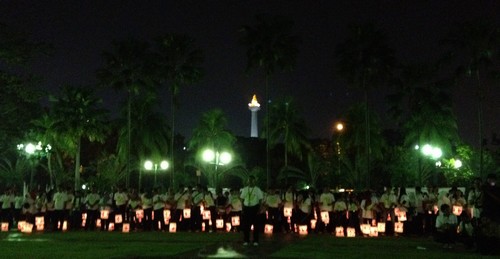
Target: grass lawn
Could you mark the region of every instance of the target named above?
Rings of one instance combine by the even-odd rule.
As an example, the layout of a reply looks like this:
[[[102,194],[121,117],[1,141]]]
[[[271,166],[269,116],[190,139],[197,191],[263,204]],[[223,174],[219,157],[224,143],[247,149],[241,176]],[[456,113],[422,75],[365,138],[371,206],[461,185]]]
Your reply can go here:
[[[479,254],[465,249],[459,243],[453,250],[446,250],[428,238],[392,237],[365,238],[361,237],[353,238],[337,238],[332,235],[324,234],[312,234],[306,237],[291,234],[285,235],[263,236],[260,245],[256,247],[246,247],[242,245],[242,233],[168,233],[146,232],[125,233],[111,232],[80,232],[23,234],[11,231],[7,233],[0,233],[0,258],[49,258],[53,259],[66,258],[138,258],[142,257],[169,258],[226,257],[291,258],[301,258],[305,259],[314,258],[389,258],[393,257],[416,258],[480,258]]]

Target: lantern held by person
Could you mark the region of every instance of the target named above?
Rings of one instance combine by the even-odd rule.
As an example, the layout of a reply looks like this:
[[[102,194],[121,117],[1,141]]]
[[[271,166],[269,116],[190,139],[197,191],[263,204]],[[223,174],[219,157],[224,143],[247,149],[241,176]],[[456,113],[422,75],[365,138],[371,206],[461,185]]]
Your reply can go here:
[[[370,228],[370,232],[369,236],[372,237],[378,237],[378,226],[371,226]]]
[[[122,232],[125,233],[129,233],[130,229],[130,223],[124,223],[122,227]]]
[[[240,217],[238,216],[234,216],[230,218],[232,219],[231,220],[232,226],[240,226]]]
[[[222,219],[216,219],[216,228],[219,229],[225,228],[224,227],[224,220]]]
[[[116,214],[115,217],[115,224],[119,224],[122,223],[123,219],[122,215],[120,214]]]
[[[335,233],[336,237],[344,237],[344,228],[342,227],[336,227],[335,229]]]
[[[183,211],[183,217],[187,219],[191,218],[191,209],[189,208],[185,208]]]
[[[103,219],[108,219],[109,217],[109,210],[101,210],[100,214],[100,218]]]
[[[329,216],[329,212],[327,211],[322,211],[321,214],[321,219],[325,224],[329,224],[330,221]]]
[[[396,233],[403,233],[403,222],[395,222],[394,227],[395,234]]]
[[[177,223],[173,222],[169,224],[169,232],[174,233],[176,232],[177,228],[176,224]]]
[[[273,225],[269,224],[266,224],[264,228],[264,233],[267,234],[272,234],[273,232]]]
[[[370,225],[368,224],[361,224],[360,226],[361,232],[365,235],[369,235],[370,233]]]
[[[299,235],[307,235],[308,233],[308,229],[307,227],[309,226],[305,225],[299,225],[298,228]]]
[[[8,232],[9,230],[9,223],[7,222],[2,222],[1,225],[1,232]]]
[[[347,229],[347,237],[354,237],[356,236],[356,232],[355,228],[349,227]]]

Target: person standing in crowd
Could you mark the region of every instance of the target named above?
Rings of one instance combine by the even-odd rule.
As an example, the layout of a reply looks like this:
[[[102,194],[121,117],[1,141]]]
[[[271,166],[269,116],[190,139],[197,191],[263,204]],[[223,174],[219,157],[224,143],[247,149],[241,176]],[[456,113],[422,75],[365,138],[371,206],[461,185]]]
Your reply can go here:
[[[239,218],[241,222],[243,206],[242,201],[240,198],[240,194],[238,190],[238,188],[233,188],[229,197],[230,217],[231,222],[233,217],[238,218]],[[234,231],[237,232],[241,229],[241,226],[233,226]]]
[[[223,216],[225,215],[219,215],[217,210],[216,208],[215,201],[213,195],[211,191],[209,191],[207,187],[203,187],[203,199],[202,203],[204,207],[204,210],[206,210],[210,211],[211,218],[212,224],[213,222],[211,230],[210,228],[208,232],[212,232],[216,231],[216,224],[213,223],[215,223],[217,219],[224,219]],[[201,222],[203,222],[201,214],[200,217]],[[206,223],[206,229],[208,228],[209,224],[207,225]],[[201,223],[200,225],[201,228]]]
[[[137,217],[137,211],[142,210],[142,205],[140,196],[135,189],[132,189],[129,195],[129,201],[127,206],[128,206],[127,210],[129,213],[127,218],[130,223],[130,229],[133,230],[137,230],[142,220],[142,218],[139,220]]]
[[[258,247],[259,243],[259,229],[260,229],[258,216],[263,198],[263,193],[260,188],[255,185],[256,180],[254,176],[249,176],[248,181],[248,185],[241,190],[240,198],[243,200],[243,209],[242,216],[244,237],[244,241],[243,245],[248,245],[250,241],[250,236],[251,226],[254,225],[253,238],[253,245]]]
[[[473,182],[473,185],[468,193],[467,197],[467,201],[468,207],[472,210],[471,212],[471,216],[473,220],[481,218],[480,217],[480,216],[482,208],[482,198],[481,183],[481,179],[479,178],[475,178]]]
[[[152,217],[153,205],[153,196],[151,192],[152,191],[146,190],[141,196],[141,200],[142,208],[144,213],[143,224],[143,229],[146,231],[150,231],[152,228],[153,221]]]
[[[164,229],[164,217],[163,212],[165,205],[165,196],[161,193],[160,188],[155,188],[153,198],[153,215],[154,213],[153,219],[154,217],[153,224],[153,229],[157,231],[160,231]]]
[[[199,184],[198,184],[192,194],[192,200],[191,198],[192,203],[191,210],[191,219],[190,230],[194,232],[194,231],[198,231],[201,229],[202,221],[201,210],[201,206],[204,206],[203,201],[204,203],[203,197],[204,199],[204,188]]]
[[[267,219],[267,223],[272,224],[273,226],[273,232],[276,233],[279,231],[281,217],[280,216],[280,207],[282,204],[281,198],[280,197],[279,190],[278,190],[274,188],[269,188],[267,193],[265,196],[264,203],[263,203],[267,210],[268,215]]]
[[[1,222],[8,222],[10,227],[13,223],[12,217],[13,219],[13,214],[15,199],[14,193],[13,193],[12,189],[6,189],[4,193],[0,198],[1,208]]]
[[[216,189],[216,195],[215,199],[216,213],[217,211],[219,217],[223,219],[224,219],[224,223],[228,223],[227,222],[231,223],[231,219],[229,217],[228,209],[227,211],[229,201],[227,196],[223,194],[222,187],[221,189],[220,187]]]
[[[386,234],[390,235],[393,234],[394,230],[394,222],[395,218],[394,209],[397,205],[397,200],[398,200],[394,190],[390,187],[386,187],[385,191],[380,198],[381,207],[383,208],[382,219],[383,222],[386,222]]]
[[[61,231],[62,230],[65,218],[65,214],[66,204],[69,200],[69,198],[66,192],[63,188],[58,188],[58,192],[54,193],[53,199],[54,203],[54,219],[53,223],[54,225],[53,230],[57,231]]]
[[[412,232],[418,235],[422,235],[424,232],[424,219],[425,213],[424,206],[426,202],[427,196],[425,193],[423,193],[420,186],[416,186],[418,187],[415,187],[415,192],[409,195],[410,201],[410,213],[413,217],[412,222]]]
[[[283,194],[282,200],[283,206],[281,211],[281,215],[285,215],[284,214],[283,210],[286,209],[284,208],[291,209],[292,213],[290,220],[287,217],[283,216],[282,219],[282,224],[284,228],[285,233],[290,233],[294,231],[293,227],[295,218],[293,214],[293,212],[295,208],[295,191],[293,188],[293,186],[289,185],[286,190]]]
[[[333,211],[333,206],[335,202],[335,198],[333,194],[330,190],[329,187],[324,187],[322,192],[319,198],[319,207],[321,212],[319,216],[321,216],[322,213],[327,212],[328,214],[328,223],[324,223],[325,219],[321,218],[318,225],[320,233],[321,232],[325,231],[328,233],[332,233],[333,231],[333,220],[334,216]]]
[[[346,197],[348,193],[340,193],[340,198],[335,201],[333,211],[333,223],[334,227],[344,227],[345,229],[347,222],[347,213],[348,209],[346,201],[347,201]]]
[[[440,243],[444,243],[444,248],[452,248],[452,246],[455,242],[457,237],[457,227],[458,221],[456,215],[452,214],[450,206],[445,203],[440,206],[440,212],[436,219],[436,233],[435,240]]]
[[[95,189],[92,189],[89,193],[85,198],[84,202],[86,206],[87,212],[87,217],[85,225],[85,229],[93,231],[96,227],[96,221],[99,217],[99,202],[101,198],[99,194],[97,193]]]
[[[126,220],[126,216],[125,214],[128,201],[128,195],[126,191],[120,186],[119,186],[113,196],[113,198],[115,206],[115,216],[117,215],[121,215],[122,219],[122,221]],[[115,229],[119,230],[122,223],[117,223],[119,224],[115,224]],[[115,218],[111,219],[114,220],[114,219]]]
[[[14,209],[14,218],[15,224],[12,226],[17,226],[17,223],[21,220],[22,216],[22,210],[24,202],[24,198],[25,199],[22,194],[18,189],[14,189],[15,198]]]
[[[313,202],[311,193],[307,192],[309,193],[299,193],[297,196],[297,200],[296,204],[297,208],[296,213],[297,211],[297,224],[302,225],[307,225],[308,227],[308,231],[311,231],[311,227],[310,222],[311,218],[311,209]]]

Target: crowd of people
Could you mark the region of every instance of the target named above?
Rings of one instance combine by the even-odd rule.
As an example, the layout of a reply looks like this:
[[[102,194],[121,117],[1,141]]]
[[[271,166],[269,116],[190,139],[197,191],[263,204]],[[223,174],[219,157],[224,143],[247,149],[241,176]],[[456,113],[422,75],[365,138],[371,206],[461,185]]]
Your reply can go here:
[[[375,226],[380,222],[385,223],[385,230],[378,234],[393,235],[397,232],[407,235],[433,235],[447,247],[460,240],[470,247],[474,246],[479,220],[486,213],[489,219],[498,220],[499,213],[498,209],[485,209],[486,203],[498,204],[498,201],[485,199],[485,188],[480,179],[476,179],[472,185],[463,192],[460,188],[453,187],[446,192],[439,192],[438,188],[429,187],[425,193],[419,186],[407,193],[405,188],[384,188],[383,192],[370,191],[358,192],[338,192],[326,187],[319,191],[311,189],[303,190],[270,188],[263,192],[252,183],[243,188],[210,190],[206,187],[199,185],[193,188],[181,186],[176,192],[171,189],[163,191],[159,188],[139,192],[134,189],[126,190],[120,187],[108,192],[98,192],[94,190],[74,192],[71,188],[60,188],[46,192],[29,192],[23,195],[15,188],[6,189],[0,199],[2,223],[8,223],[11,228],[17,226],[18,222],[23,221],[35,224],[35,218],[44,217],[44,231],[81,230],[122,231],[125,224],[130,231],[169,231],[169,225],[175,223],[177,231],[205,232],[228,231],[243,231],[245,244],[249,243],[249,232],[252,224],[254,228],[254,243],[258,245],[258,233],[264,232],[264,226],[272,226],[272,233],[291,233],[298,232],[297,226],[307,226],[308,233],[332,233],[339,227],[355,229],[356,235],[367,234],[359,227],[364,224]],[[495,186],[496,179],[493,174],[488,180],[487,187]],[[405,231],[398,231],[394,226],[403,227]]]

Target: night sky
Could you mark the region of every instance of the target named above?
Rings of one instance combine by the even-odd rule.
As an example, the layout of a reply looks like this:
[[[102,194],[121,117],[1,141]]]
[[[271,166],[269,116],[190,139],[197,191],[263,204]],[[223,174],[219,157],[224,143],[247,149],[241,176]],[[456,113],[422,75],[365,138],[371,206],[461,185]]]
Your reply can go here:
[[[31,35],[32,39],[53,44],[56,52],[52,57],[38,59],[33,68],[35,73],[44,77],[43,88],[53,92],[63,84],[86,85],[95,83],[95,71],[102,66],[102,52],[111,49],[112,40],[123,40],[131,37],[141,40],[149,40],[168,32],[185,33],[196,39],[196,44],[205,51],[205,76],[202,82],[182,89],[180,100],[181,105],[177,116],[177,131],[189,137],[202,113],[212,108],[221,108],[228,118],[230,130],[238,136],[250,136],[250,112],[247,105],[254,92],[263,104],[264,79],[258,74],[245,75],[246,56],[244,47],[238,44],[239,34],[238,30],[242,25],[255,24],[255,15],[262,13],[285,15],[295,20],[295,33],[302,38],[297,66],[294,72],[275,75],[271,87],[271,96],[291,95],[297,99],[312,133],[311,137],[331,137],[334,122],[343,116],[352,103],[362,100],[360,93],[349,89],[335,73],[334,49],[337,44],[345,39],[348,24],[373,21],[387,33],[390,46],[396,50],[397,58],[401,60],[434,61],[444,50],[437,44],[454,23],[479,17],[489,17],[500,24],[500,4],[496,1],[359,1],[355,0],[341,1],[242,0],[112,1],[99,0],[87,1],[32,1],[12,0],[0,2],[0,21],[12,28]],[[475,106],[470,89],[457,89],[454,98],[460,133],[470,144],[475,144],[477,131]],[[498,116],[500,112],[500,90],[489,91],[485,113],[485,134],[488,138],[492,132],[500,132]],[[386,127],[394,126],[386,114],[387,107],[384,102],[385,90],[372,95],[372,100]],[[102,94],[107,107],[114,110],[121,100],[114,94]],[[163,110],[168,114],[170,95],[164,90]],[[259,118],[265,117],[261,110]]]

